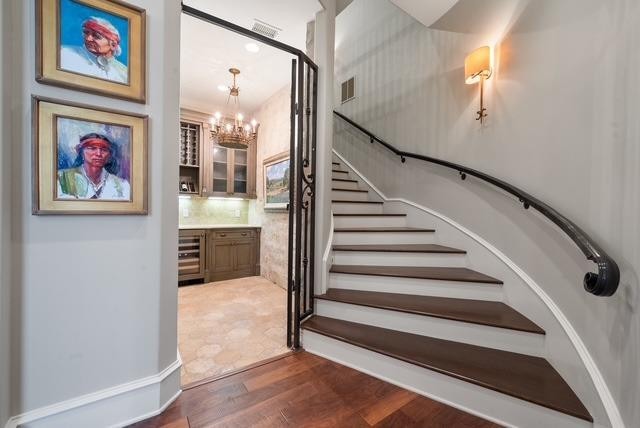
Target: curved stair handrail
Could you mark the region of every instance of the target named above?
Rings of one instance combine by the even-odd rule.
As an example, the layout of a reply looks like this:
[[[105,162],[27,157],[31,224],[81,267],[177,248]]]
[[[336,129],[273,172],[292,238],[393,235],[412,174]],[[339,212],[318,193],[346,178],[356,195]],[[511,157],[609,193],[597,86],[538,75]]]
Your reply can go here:
[[[334,110],[334,114],[369,137],[371,143],[377,142],[401,158],[403,164],[408,157],[444,166],[458,171],[462,180],[465,180],[467,175],[473,176],[489,183],[517,197],[525,209],[534,208],[564,231],[580,249],[589,261],[596,263],[599,273],[587,272],[584,277],[583,283],[585,290],[597,296],[612,296],[616,291],[619,284],[619,269],[617,264],[592,238],[573,222],[548,205],[517,187],[484,173],[455,163],[398,149],[339,112]]]

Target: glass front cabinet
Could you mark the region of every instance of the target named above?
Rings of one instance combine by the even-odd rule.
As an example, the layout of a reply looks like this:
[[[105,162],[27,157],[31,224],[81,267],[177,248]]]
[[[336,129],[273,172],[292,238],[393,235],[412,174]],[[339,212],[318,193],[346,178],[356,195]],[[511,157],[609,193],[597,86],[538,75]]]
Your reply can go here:
[[[256,160],[257,154],[256,143],[250,145],[248,149],[231,149],[220,146],[211,131],[211,127],[208,121],[208,116],[194,112],[181,110],[181,133],[185,135],[184,124],[188,121],[192,124],[197,124],[200,131],[202,152],[198,163],[201,176],[199,189],[194,192],[203,196],[256,198]]]
[[[211,148],[212,155],[210,159],[211,177],[210,181],[211,187],[211,195],[216,196],[223,196],[252,198],[256,196],[255,183],[255,164],[256,148],[254,144],[247,149],[232,149],[221,147],[217,142],[216,138],[210,133],[209,143]]]

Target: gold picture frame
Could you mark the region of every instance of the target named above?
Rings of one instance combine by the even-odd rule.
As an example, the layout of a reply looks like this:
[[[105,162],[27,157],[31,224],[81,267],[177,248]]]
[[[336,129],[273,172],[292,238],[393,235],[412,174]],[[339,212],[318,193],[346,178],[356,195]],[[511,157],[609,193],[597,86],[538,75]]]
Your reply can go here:
[[[142,103],[146,103],[146,10],[115,0],[37,0],[36,7],[36,80],[41,83],[89,92]]]
[[[114,110],[100,109],[90,106],[38,97],[32,97],[33,123],[33,215],[60,214],[127,214],[144,215],[148,213],[147,175],[147,127],[148,117]]]

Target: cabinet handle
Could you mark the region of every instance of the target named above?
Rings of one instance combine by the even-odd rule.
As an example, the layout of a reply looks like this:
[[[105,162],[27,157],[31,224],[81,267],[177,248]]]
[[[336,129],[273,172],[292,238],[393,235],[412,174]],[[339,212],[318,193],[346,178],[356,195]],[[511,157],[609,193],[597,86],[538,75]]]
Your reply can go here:
[[[222,237],[226,237],[226,234],[225,233],[221,233],[220,236]]]
[[[246,236],[247,234],[245,231],[243,234],[242,232],[242,236]]]

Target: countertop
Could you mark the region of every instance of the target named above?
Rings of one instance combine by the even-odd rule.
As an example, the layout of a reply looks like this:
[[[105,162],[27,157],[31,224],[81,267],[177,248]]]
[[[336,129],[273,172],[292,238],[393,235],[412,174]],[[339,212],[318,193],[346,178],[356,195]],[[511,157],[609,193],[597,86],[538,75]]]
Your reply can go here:
[[[260,226],[245,224],[196,224],[192,225],[180,225],[179,228],[181,230],[207,229],[219,229],[242,228],[261,228]]]

